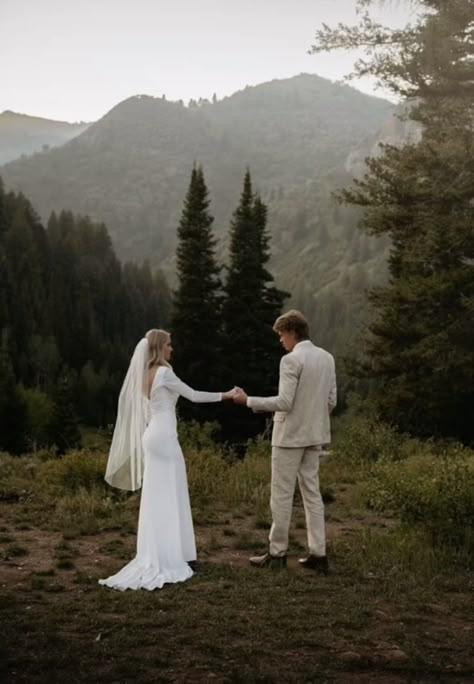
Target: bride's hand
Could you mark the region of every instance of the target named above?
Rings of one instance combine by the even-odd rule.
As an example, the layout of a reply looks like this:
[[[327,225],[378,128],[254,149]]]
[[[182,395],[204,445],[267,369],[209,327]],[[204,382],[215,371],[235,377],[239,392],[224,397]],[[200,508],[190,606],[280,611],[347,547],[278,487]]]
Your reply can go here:
[[[222,393],[222,400],[233,400],[239,388],[235,387],[234,388],[226,392]]]

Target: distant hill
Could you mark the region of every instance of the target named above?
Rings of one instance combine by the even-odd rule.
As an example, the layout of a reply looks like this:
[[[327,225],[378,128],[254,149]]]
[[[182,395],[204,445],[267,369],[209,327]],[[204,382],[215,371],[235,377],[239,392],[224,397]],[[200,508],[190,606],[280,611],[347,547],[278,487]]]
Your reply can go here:
[[[0,165],[25,155],[30,155],[36,152],[40,152],[51,147],[62,146],[65,142],[85,131],[90,124],[82,123],[69,123],[30,116],[13,112],[8,110],[0,113]]]
[[[290,79],[273,81],[245,89],[218,102],[201,101],[191,106],[146,96],[137,96],[120,103],[96,123],[62,147],[9,163],[0,170],[7,187],[24,191],[46,221],[51,211],[65,207],[106,222],[120,255],[136,259],[149,258],[153,267],[162,267],[173,283],[176,231],[193,162],[202,163],[208,183],[221,255],[225,259],[229,218],[238,201],[245,168],[250,167],[255,186],[269,207],[269,228],[272,235],[273,270],[280,285],[293,291],[293,303],[309,311],[318,339],[333,348],[345,348],[365,308],[364,287],[383,276],[386,245],[359,235],[356,212],[336,205],[330,192],[349,183],[353,174],[347,164],[351,154],[372,145],[378,131],[389,123],[395,108],[391,103],[316,76],[303,74]]]

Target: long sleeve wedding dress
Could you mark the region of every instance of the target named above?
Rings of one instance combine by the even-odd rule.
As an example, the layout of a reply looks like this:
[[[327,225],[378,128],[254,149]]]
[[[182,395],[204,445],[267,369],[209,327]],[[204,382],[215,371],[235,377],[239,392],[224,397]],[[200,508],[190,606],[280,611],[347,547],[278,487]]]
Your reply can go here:
[[[143,435],[144,469],[137,537],[137,552],[135,558],[117,573],[105,579],[100,579],[99,583],[118,590],[141,589],[151,590],[163,587],[165,583],[185,582],[193,573],[187,562],[196,560],[196,549],[184,457],[178,440],[176,420],[176,404],[180,395],[193,402],[219,402],[222,397],[221,393],[214,393],[195,391],[181,381],[169,367],[161,366],[157,370],[150,393],[149,422]]]

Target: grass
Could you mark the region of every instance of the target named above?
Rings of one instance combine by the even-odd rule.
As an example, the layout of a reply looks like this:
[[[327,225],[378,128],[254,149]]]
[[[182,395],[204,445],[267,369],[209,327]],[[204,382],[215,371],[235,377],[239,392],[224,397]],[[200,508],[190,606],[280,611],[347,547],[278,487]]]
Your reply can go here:
[[[324,578],[298,567],[297,558],[305,548],[304,514],[299,496],[295,498],[288,569],[276,572],[248,567],[248,556],[265,549],[270,521],[268,506],[270,465],[268,444],[255,443],[244,461],[233,461],[213,447],[208,432],[200,436],[194,427],[185,433],[187,465],[200,562],[199,571],[190,581],[154,592],[116,592],[99,587],[97,580],[116,570],[133,555],[139,496],[114,493],[99,480],[105,461],[103,453],[89,449],[67,455],[66,459],[0,457],[0,491],[11,496],[9,503],[0,504],[1,555],[0,566],[0,609],[5,629],[0,642],[0,677],[3,681],[45,683],[62,679],[74,682],[319,682],[471,682],[474,675],[472,651],[473,582],[472,561],[468,546],[435,543],[428,525],[405,520],[392,495],[377,498],[377,502],[390,501],[391,510],[370,507],[377,481],[398,487],[404,470],[420,487],[409,486],[414,506],[426,489],[420,458],[433,459],[431,446],[408,444],[386,429],[372,440],[368,460],[352,459],[344,438],[321,469],[322,489],[328,493],[326,506],[331,574]],[[351,439],[360,451],[367,428],[363,428],[358,442],[356,425],[351,428]],[[11,548],[23,549],[23,555],[11,554]],[[396,459],[386,456],[394,448]]]

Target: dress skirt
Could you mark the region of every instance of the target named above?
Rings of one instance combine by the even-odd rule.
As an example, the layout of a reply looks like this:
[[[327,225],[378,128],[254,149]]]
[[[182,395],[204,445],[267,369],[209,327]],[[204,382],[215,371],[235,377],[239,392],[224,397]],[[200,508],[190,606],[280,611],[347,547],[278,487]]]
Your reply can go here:
[[[196,560],[196,550],[185,463],[182,451],[178,441],[176,429],[176,418],[173,411],[163,411],[153,415],[147,428],[143,435],[144,469],[137,536],[137,556],[117,573],[106,579],[99,580],[100,584],[119,590],[134,589],[154,590],[163,587],[164,584],[181,582],[190,578],[193,573],[187,562]]]

